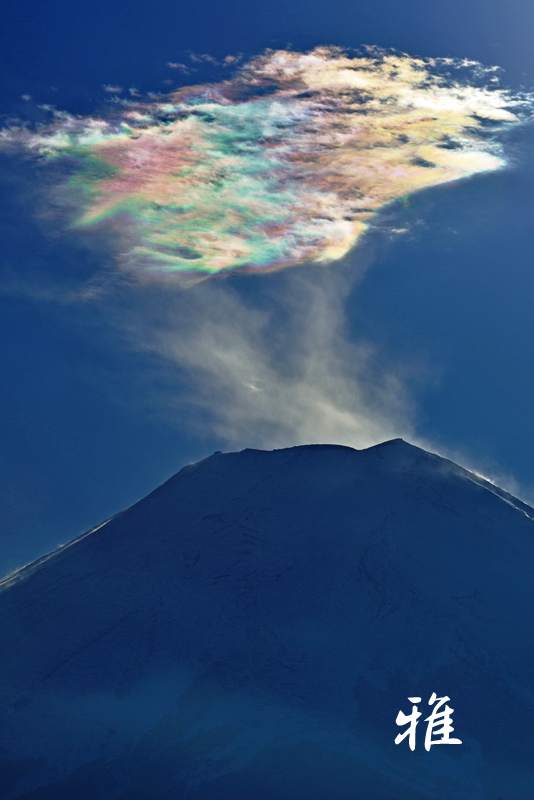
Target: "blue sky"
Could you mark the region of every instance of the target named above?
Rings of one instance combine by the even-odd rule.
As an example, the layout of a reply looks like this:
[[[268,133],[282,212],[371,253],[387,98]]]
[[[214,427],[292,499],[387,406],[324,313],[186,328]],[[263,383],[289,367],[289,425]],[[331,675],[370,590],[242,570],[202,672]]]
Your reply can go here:
[[[1,354],[0,512],[4,531],[0,545],[0,572],[7,572],[53,548],[135,501],[186,463],[232,446],[206,416],[192,418],[180,401],[187,389],[182,365],[169,363],[155,346],[132,346],[132,322],[174,313],[151,292],[141,300],[127,295],[86,305],[56,299],[52,286],[73,287],[112,257],[103,238],[53,230],[43,215],[39,190],[43,176],[32,164],[2,156],[0,164],[0,224],[2,273],[0,303]],[[367,348],[371,373],[399,375],[406,398],[406,414],[415,438],[507,483],[532,498],[534,430],[530,422],[534,381],[532,358],[532,262],[533,130],[529,125],[505,137],[509,168],[425,191],[384,212],[358,252],[349,255],[339,266],[339,275],[359,275],[346,298],[347,324],[353,341]],[[528,2],[338,2],[161,2],[88,2],[81,4],[39,1],[6,3],[0,28],[4,81],[0,96],[2,114],[42,118],[38,104],[51,103],[75,113],[90,113],[105,101],[104,83],[136,88],[142,92],[167,90],[163,81],[178,78],[165,64],[185,61],[191,51],[222,56],[240,51],[252,56],[267,47],[307,49],[323,43],[351,47],[371,43],[421,56],[470,58],[505,68],[503,81],[515,89],[534,86],[533,7]],[[228,291],[239,294],[241,307],[267,308],[281,315],[281,326],[292,327],[278,301],[291,284],[294,293],[305,268],[298,267],[293,278],[283,274],[231,277]],[[392,420],[391,431],[402,435],[407,427]],[[194,81],[210,79],[207,69],[195,74]],[[187,303],[201,302],[195,289]],[[403,234],[391,234],[392,228],[407,228]],[[292,445],[281,436],[273,443]],[[246,446],[246,432],[238,444]]]

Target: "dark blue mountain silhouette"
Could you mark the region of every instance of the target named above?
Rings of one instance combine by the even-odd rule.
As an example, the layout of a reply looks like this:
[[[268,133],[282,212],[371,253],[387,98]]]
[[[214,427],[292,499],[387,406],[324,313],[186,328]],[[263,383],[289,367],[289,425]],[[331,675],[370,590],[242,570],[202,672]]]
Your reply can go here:
[[[254,450],[216,455],[184,469],[136,505],[0,582],[0,797],[5,800],[340,800],[529,800],[534,796],[534,511],[498,488],[448,461],[397,439],[362,451],[340,446],[304,446],[270,452]],[[463,744],[423,748],[431,692],[450,697],[454,734]],[[397,711],[410,712],[413,695],[422,697],[416,749],[395,742]]]

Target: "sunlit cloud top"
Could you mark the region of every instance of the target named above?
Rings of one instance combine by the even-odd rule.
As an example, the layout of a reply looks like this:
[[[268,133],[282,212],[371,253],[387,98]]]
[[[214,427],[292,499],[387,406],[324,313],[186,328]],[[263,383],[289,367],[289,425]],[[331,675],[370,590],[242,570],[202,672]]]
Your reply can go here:
[[[344,257],[367,228],[372,215],[387,203],[422,189],[502,167],[505,162],[498,146],[496,130],[517,123],[521,101],[500,88],[493,72],[470,62],[422,59],[370,49],[365,56],[350,57],[339,49],[322,47],[305,54],[288,51],[270,51],[250,61],[230,79],[217,84],[190,86],[168,95],[141,100],[117,101],[105,116],[80,117],[56,112],[53,122],[38,129],[12,128],[2,133],[5,144],[19,145],[47,160],[68,164],[58,185],[64,201],[72,206],[72,225],[86,228],[111,220],[120,234],[120,265],[144,278],[196,273],[199,277],[231,270],[268,271],[308,261],[327,262]],[[457,77],[467,70],[471,80]]]

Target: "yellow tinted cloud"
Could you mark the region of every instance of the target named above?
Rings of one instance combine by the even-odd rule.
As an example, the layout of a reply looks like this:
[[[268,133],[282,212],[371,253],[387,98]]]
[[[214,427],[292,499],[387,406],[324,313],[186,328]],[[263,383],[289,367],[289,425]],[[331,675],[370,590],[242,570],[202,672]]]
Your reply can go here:
[[[305,54],[288,51],[270,51],[246,64],[232,79],[216,84],[187,87],[165,97],[117,105],[107,118],[82,118],[60,113],[53,124],[36,132],[5,131],[3,141],[17,141],[47,159],[68,158],[78,166],[74,176],[63,182],[62,191],[79,205],[74,225],[91,226],[111,218],[124,234],[121,265],[142,277],[193,274],[204,276],[228,270],[267,271],[307,261],[327,262],[343,257],[367,228],[370,217],[388,202],[422,189],[500,167],[505,164],[491,129],[517,123],[518,100],[488,80],[481,86],[455,80],[447,72],[463,65],[448,60],[424,60],[370,49],[366,56],[350,57],[339,49],[322,47]],[[478,85],[482,68],[475,67]]]

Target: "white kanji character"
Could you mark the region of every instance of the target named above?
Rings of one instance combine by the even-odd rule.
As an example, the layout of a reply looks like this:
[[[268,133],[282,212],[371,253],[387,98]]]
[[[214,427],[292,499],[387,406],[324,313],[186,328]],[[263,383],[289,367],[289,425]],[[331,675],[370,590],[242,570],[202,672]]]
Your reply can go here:
[[[452,726],[450,717],[454,710],[447,705],[443,711],[439,711],[440,707],[450,699],[448,696],[437,698],[434,691],[429,701],[429,705],[433,705],[438,700],[430,716],[424,720],[428,723],[425,740],[425,749],[429,752],[431,745],[444,743],[457,744],[462,744],[461,740],[448,737],[454,729]],[[435,731],[436,735],[442,735],[441,739],[432,741],[433,729],[442,723],[442,727]]]
[[[417,705],[413,705],[411,715],[406,715],[400,710],[396,719],[396,725],[402,725],[410,723],[410,726],[403,734],[399,733],[395,739],[395,744],[399,744],[406,736],[409,736],[409,746],[412,751],[415,749],[415,743],[416,727],[418,723],[418,719],[422,714],[418,712]],[[409,697],[410,702],[415,704],[421,702],[421,697]]]

